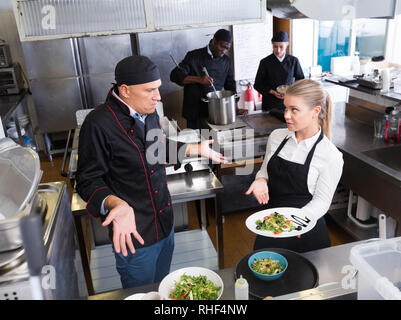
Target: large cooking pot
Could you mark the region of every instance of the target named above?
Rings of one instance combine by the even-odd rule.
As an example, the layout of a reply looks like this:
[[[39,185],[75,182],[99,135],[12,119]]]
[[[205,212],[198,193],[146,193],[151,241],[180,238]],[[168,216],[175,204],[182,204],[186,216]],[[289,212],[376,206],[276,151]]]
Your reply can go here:
[[[210,92],[206,95],[207,99],[202,99],[203,101],[208,103],[208,109],[209,117],[208,119],[211,124],[220,125],[226,125],[235,122],[236,118],[236,110],[235,99],[238,95],[233,92],[228,90],[215,91]]]
[[[37,188],[41,177],[40,163],[38,155],[32,149],[19,146],[15,142],[8,138],[4,138],[0,140],[0,252],[17,249],[22,246],[22,239],[19,228],[19,221],[22,217],[31,213],[38,205],[36,197]]]

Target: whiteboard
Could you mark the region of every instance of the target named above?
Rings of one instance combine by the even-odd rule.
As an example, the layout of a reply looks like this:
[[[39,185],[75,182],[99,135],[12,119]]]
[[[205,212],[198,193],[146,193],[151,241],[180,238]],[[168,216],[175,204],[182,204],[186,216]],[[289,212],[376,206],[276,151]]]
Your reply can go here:
[[[272,45],[271,41],[272,35],[272,18],[267,13],[267,22],[265,23],[245,24],[233,25],[233,41],[234,63],[234,76],[235,80],[255,79],[257,71],[261,59],[272,53]]]

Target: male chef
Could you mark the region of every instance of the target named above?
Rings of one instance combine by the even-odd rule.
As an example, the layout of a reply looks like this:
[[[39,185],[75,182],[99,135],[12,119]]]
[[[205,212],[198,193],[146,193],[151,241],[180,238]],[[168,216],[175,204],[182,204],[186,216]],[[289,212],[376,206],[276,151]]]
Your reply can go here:
[[[147,134],[155,130],[160,130],[159,116],[155,111],[157,103],[161,98],[159,91],[161,84],[159,68],[145,56],[129,56],[118,63],[115,69],[115,84],[110,90],[105,102],[88,114],[80,130],[79,143],[79,156],[76,180],[78,193],[87,203],[86,209],[89,215],[102,219],[102,226],[109,227],[109,237],[112,242],[116,260],[116,266],[121,278],[123,288],[138,286],[161,281],[169,272],[174,246],[174,219],[164,163],[148,161],[147,149],[155,143],[169,145],[165,150],[171,147],[176,148],[177,155],[182,147],[186,155],[200,155],[219,163],[226,161],[223,156],[209,148],[211,141],[204,141],[198,145],[171,143],[158,138],[163,135],[150,135],[153,139],[147,139]]]
[[[208,118],[208,105],[200,99],[205,98],[207,93],[213,91],[212,83],[217,90],[229,90],[236,94],[236,84],[233,75],[231,60],[226,54],[230,49],[232,41],[232,36],[230,31],[223,29],[219,29],[214,35],[207,46],[188,52],[183,60],[179,65],[171,71],[170,80],[179,85],[184,87],[183,116],[187,121],[187,128],[196,129],[200,128],[199,118]],[[204,66],[209,74],[207,74],[203,71]]]

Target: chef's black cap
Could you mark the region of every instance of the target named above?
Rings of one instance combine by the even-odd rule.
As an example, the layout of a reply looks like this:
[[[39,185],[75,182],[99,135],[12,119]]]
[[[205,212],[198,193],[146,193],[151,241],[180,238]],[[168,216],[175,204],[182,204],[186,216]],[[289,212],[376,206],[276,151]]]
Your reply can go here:
[[[231,32],[225,29],[220,29],[214,34],[214,38],[218,41],[223,41],[231,43],[232,41],[232,39]]]
[[[160,79],[160,72],[157,66],[147,57],[137,55],[139,56],[130,56],[123,59],[117,63],[115,70],[115,79],[118,87],[123,84],[130,85],[134,85],[146,83],[154,81]]]
[[[274,42],[287,42],[289,41],[288,36],[288,34],[284,31],[276,31],[271,41]]]

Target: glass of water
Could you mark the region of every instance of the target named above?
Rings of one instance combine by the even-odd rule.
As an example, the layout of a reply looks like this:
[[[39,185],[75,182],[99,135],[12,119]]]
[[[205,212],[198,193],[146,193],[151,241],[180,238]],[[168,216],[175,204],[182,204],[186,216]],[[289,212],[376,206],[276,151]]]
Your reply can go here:
[[[383,138],[383,123],[382,119],[375,119],[374,122],[374,134],[375,138]]]

